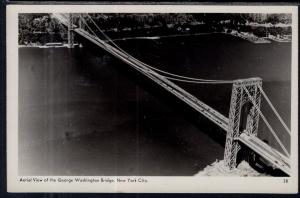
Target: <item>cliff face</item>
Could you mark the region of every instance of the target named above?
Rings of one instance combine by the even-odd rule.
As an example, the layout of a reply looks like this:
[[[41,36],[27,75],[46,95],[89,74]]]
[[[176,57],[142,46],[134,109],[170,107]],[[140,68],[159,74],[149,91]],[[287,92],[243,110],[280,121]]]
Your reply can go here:
[[[251,22],[277,24],[277,23],[290,24],[291,22],[291,15],[285,14],[219,14],[204,14],[206,13],[198,14],[171,13],[169,14],[151,14],[90,14],[103,31],[107,32],[111,37],[116,38],[127,36],[153,36],[160,35],[193,33],[210,32],[221,32],[225,29],[245,29]],[[65,28],[47,14],[19,14],[19,45],[27,45],[31,43],[35,43],[42,44],[46,42],[61,42],[65,41],[67,37],[67,33]],[[283,28],[278,28],[275,33],[278,34],[282,34]],[[291,30],[284,30],[284,34],[288,34]],[[261,35],[265,35],[259,29],[258,34]],[[251,31],[256,34],[256,29]]]

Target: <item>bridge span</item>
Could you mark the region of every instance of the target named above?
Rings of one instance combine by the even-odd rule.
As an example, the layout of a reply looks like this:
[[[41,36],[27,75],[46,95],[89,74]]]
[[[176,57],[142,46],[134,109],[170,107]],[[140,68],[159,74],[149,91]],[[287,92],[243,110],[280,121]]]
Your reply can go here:
[[[193,108],[208,119],[220,127],[226,134],[226,140],[224,158],[225,162],[229,169],[234,168],[237,164],[237,154],[241,148],[242,143],[251,150],[269,162],[275,168],[279,169],[290,176],[291,170],[289,157],[289,153],[280,140],[273,129],[269,124],[267,120],[260,110],[261,95],[267,98],[262,89],[262,79],[256,78],[228,81],[221,81],[221,83],[232,83],[233,85],[229,117],[223,115],[171,81],[176,80],[189,81],[197,83],[219,83],[219,81],[211,80],[196,80],[192,78],[179,79],[174,77],[179,76],[172,74],[173,78],[162,74],[168,73],[154,68],[136,59],[117,46],[99,38],[89,26],[84,17],[79,14],[79,25],[74,25],[72,14],[61,14],[55,13],[51,15],[58,20],[62,24],[68,28],[68,32],[70,45],[74,42],[72,34],[75,32],[124,62],[168,91]],[[257,137],[258,129],[258,120],[261,117],[268,127],[272,134],[278,142],[285,154],[285,156],[265,143]],[[274,107],[274,111],[278,114],[280,120],[289,133],[291,133],[277,112]],[[249,101],[250,104],[244,114],[242,111]],[[83,28],[85,25],[88,29]]]

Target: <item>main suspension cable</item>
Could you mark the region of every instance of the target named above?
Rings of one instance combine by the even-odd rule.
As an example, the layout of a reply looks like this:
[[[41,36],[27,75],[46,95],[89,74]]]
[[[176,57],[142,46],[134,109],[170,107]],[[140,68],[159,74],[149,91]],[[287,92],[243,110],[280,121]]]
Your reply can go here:
[[[163,76],[168,79],[176,81],[188,83],[203,84],[231,84],[234,82],[232,81],[223,81],[219,80],[215,81],[201,81],[185,80],[183,79],[170,77],[162,75]]]
[[[185,82],[192,83],[196,83],[205,81],[206,82],[219,82],[219,84],[226,83],[233,83],[233,81],[231,80],[214,80],[208,79],[194,78],[180,75],[168,72],[151,66],[137,59],[132,56],[127,52],[121,48],[112,40],[105,34],[95,22],[89,14],[86,14],[95,26],[103,35],[103,36],[117,48],[128,56],[141,64],[143,64],[143,66],[150,68],[161,73],[175,77],[179,77],[178,78],[174,78],[168,77],[168,78],[173,80]],[[181,80],[183,79],[187,79],[185,80]],[[178,79],[181,78],[183,78],[182,79]]]
[[[92,33],[92,35],[93,33],[95,37],[99,37],[97,35],[90,27],[87,23],[85,19],[80,15],[79,15],[82,20],[84,23]]]

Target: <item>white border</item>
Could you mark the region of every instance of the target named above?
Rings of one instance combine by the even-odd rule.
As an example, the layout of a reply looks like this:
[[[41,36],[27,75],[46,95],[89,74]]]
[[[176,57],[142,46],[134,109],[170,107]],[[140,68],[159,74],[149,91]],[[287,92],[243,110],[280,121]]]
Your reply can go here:
[[[298,193],[298,90],[298,8],[295,6],[217,6],[213,5],[209,6],[189,5],[8,5],[6,25],[7,31],[7,190],[10,192],[161,192],[168,193],[175,192],[198,193],[196,192],[209,193]],[[125,183],[127,184],[115,183],[111,184],[107,183],[49,183],[45,182],[37,183],[20,183],[18,175],[18,90],[18,13],[43,13],[59,12],[96,12],[109,13],[113,12],[132,13],[198,13],[292,13],[292,33],[293,37],[292,50],[292,96],[291,121],[292,125],[291,129],[292,133],[291,144],[292,176],[288,178],[264,177],[179,177],[141,177],[149,181],[146,183]],[[38,177],[42,179],[53,178],[59,177]],[[119,178],[141,178],[139,177],[118,177]],[[283,183],[283,179],[288,179],[288,183]],[[88,177],[91,178],[102,178],[100,177]],[[73,177],[63,177],[66,178],[75,178]],[[117,177],[109,177],[116,179]]]

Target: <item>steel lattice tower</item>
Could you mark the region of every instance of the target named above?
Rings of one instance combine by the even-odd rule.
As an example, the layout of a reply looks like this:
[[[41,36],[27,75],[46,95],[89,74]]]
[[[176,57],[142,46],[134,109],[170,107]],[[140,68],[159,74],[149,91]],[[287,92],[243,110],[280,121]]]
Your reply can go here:
[[[69,17],[68,32],[68,46],[69,48],[73,48],[74,46],[74,40],[73,25],[73,16],[70,12]]]
[[[229,115],[229,120],[227,132],[225,150],[224,157],[225,165],[231,169],[237,166],[237,156],[238,152],[241,148],[239,143],[235,139],[239,137],[242,132],[248,133],[246,134],[257,136],[258,127],[259,119],[259,112],[261,100],[261,94],[258,85],[262,86],[262,80],[259,78],[249,78],[251,79],[237,80],[233,83],[231,99]],[[247,89],[254,101],[255,101],[256,105],[253,104],[244,89]]]

